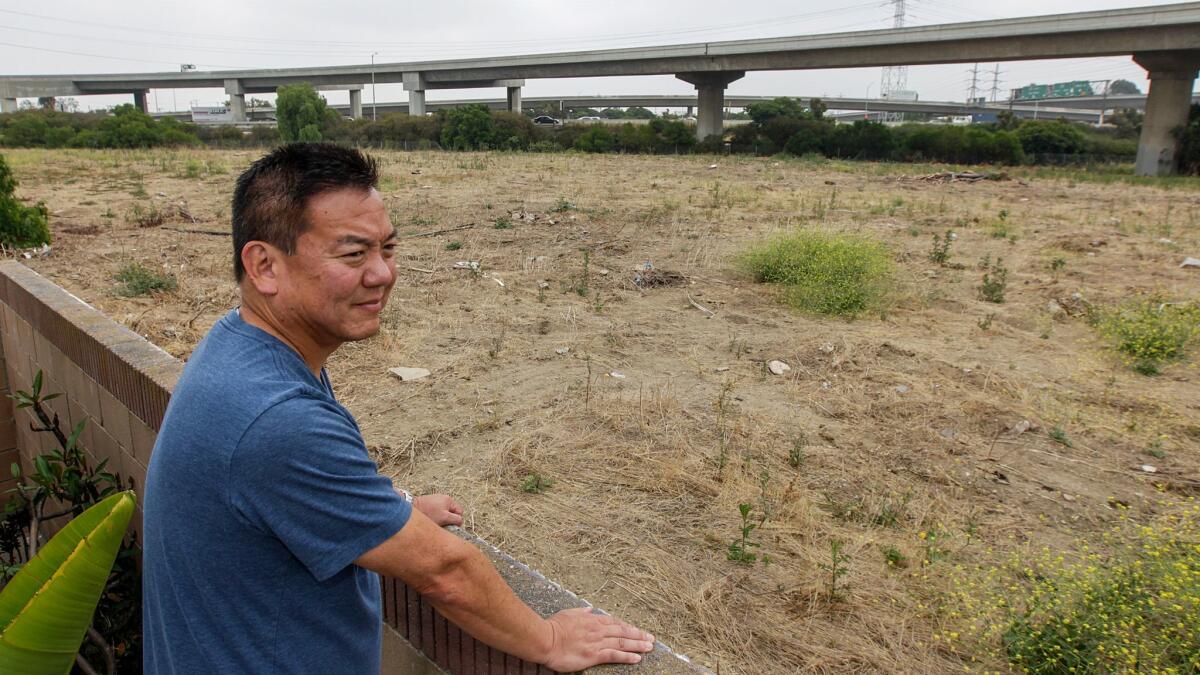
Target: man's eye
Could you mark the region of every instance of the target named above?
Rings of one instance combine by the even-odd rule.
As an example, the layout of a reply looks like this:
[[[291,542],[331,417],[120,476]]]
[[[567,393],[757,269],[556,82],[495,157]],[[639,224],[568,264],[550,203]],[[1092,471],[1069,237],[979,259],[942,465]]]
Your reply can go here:
[[[360,250],[345,254],[343,257],[347,258],[356,259],[363,257],[365,252]]]
[[[396,251],[397,245],[393,244],[388,244],[382,247],[385,255],[390,256],[394,255]]]

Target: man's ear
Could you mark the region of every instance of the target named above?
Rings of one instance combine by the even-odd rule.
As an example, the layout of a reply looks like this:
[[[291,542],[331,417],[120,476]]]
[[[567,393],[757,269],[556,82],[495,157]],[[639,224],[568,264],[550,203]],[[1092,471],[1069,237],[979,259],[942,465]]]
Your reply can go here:
[[[262,241],[254,240],[244,245],[241,251],[241,261],[245,271],[245,280],[252,284],[258,293],[264,296],[273,296],[278,293],[283,252],[268,243]]]

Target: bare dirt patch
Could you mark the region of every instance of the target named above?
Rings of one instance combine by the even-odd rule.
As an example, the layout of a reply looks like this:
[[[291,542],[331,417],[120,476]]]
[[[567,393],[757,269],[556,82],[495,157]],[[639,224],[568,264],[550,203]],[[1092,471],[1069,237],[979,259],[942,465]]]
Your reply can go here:
[[[356,416],[383,470],[411,489],[450,491],[468,507],[468,527],[605,608],[646,627],[670,645],[721,672],[960,672],[970,658],[931,640],[933,632],[955,626],[938,601],[961,567],[988,565],[1028,546],[1067,547],[1109,527],[1119,502],[1137,516],[1153,514],[1161,500],[1196,494],[1200,485],[1200,389],[1194,360],[1168,366],[1158,378],[1131,373],[1085,323],[1081,302],[1102,306],[1148,290],[1195,301],[1200,274],[1178,264],[1200,250],[1200,183],[1172,183],[1169,188],[1016,175],[1007,180],[937,182],[902,180],[935,168],[721,157],[645,157],[509,154],[382,153],[385,198],[402,236],[398,280],[379,337],[342,348],[329,365],[339,395]],[[256,152],[13,152],[9,156],[25,197],[44,200],[52,211],[53,252],[26,263],[182,359],[238,297],[230,275],[229,202],[234,178]],[[731,257],[755,240],[797,226],[865,233],[889,244],[900,268],[893,310],[851,322],[796,314],[777,302],[774,292],[732,272]],[[154,297],[120,298],[113,275],[132,261],[175,275],[178,290]],[[740,535],[742,503],[752,504],[755,551],[772,562],[743,565],[728,560],[729,544]],[[1003,305],[979,299],[984,255],[1010,270]],[[830,599],[827,566],[833,539],[848,556],[840,600]],[[946,267],[928,261],[933,234],[956,233]],[[395,365],[429,368],[430,378],[402,383],[386,371]],[[767,372],[772,359],[790,364],[782,377]],[[165,214],[162,223],[144,226],[148,212]]]

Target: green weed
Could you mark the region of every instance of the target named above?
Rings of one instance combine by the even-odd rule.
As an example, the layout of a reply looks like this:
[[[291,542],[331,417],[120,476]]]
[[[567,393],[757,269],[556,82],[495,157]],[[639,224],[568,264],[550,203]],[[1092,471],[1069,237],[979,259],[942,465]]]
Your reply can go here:
[[[553,485],[553,480],[536,473],[531,473],[524,476],[521,481],[520,486],[521,491],[531,494],[541,494]]]
[[[826,591],[830,602],[837,602],[844,599],[846,588],[840,581],[849,571],[847,564],[851,561],[851,557],[843,552],[844,542],[839,539],[831,539],[830,544],[830,555],[829,562],[819,564],[820,569],[828,573],[826,580]]]
[[[894,264],[888,250],[880,243],[862,236],[811,231],[799,231],[794,234],[779,236],[756,245],[737,259],[738,266],[753,275],[756,281],[780,285],[782,289],[783,300],[795,309],[812,313],[853,317],[869,311],[885,309],[889,301]]]
[[[985,271],[979,288],[980,298],[988,302],[1001,303],[1005,302],[1005,294],[1007,283],[1008,271],[1003,265],[1002,258],[997,258],[994,263],[990,263],[990,257],[985,257],[982,266]]]
[[[1125,358],[1128,365],[1137,372],[1146,375],[1158,374],[1163,363],[1182,358],[1191,344],[1200,333],[1200,307],[1190,303],[1167,303],[1158,298],[1151,297],[1119,307],[1097,311],[1094,321],[1099,331]]]
[[[117,289],[116,294],[127,297],[133,297],[160,292],[171,292],[178,286],[176,280],[173,276],[156,272],[152,269],[137,263],[130,263],[122,268],[114,278],[124,285]]]
[[[954,238],[952,230],[947,230],[944,239],[935,233],[933,236],[933,245],[929,255],[929,260],[941,266],[945,266],[950,260],[950,248]]]

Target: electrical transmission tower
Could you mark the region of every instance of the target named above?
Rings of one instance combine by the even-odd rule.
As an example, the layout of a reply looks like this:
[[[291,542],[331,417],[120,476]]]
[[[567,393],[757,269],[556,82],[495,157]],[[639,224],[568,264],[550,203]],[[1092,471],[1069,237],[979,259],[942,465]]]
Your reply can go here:
[[[882,79],[880,91],[881,98],[893,98],[896,93],[905,91],[907,87],[908,66],[887,66],[882,69]],[[906,6],[907,0],[891,0],[894,9],[893,18],[893,28],[904,28],[906,21]],[[886,121],[900,121],[903,116],[899,113],[888,113],[882,118]]]
[[[994,65],[992,86],[989,101],[994,102],[999,101],[1000,87],[1001,82],[1000,77],[1001,72],[999,61]]]
[[[978,96],[979,84],[979,64],[975,63],[971,71],[971,77],[966,104],[971,105],[975,103]]]

